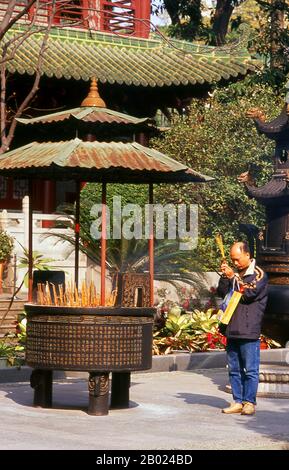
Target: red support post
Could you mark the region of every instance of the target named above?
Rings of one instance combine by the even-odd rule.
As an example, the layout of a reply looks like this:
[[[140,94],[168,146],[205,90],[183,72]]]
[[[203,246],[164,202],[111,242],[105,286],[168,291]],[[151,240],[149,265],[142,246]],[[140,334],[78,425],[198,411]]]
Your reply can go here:
[[[74,226],[75,236],[75,285],[78,290],[79,278],[79,253],[80,231],[80,198],[81,184],[78,180],[76,183],[76,192],[75,213],[75,222]]]
[[[150,0],[135,0],[135,14],[134,12],[135,18],[135,34],[134,34],[136,37],[147,38],[149,37],[150,29],[150,16],[151,4]]]
[[[152,308],[154,304],[154,234],[153,213],[153,184],[149,183],[149,195],[150,213],[149,222],[150,226],[149,243],[149,264],[150,284],[150,303]]]
[[[32,180],[29,180],[29,203],[28,226],[28,301],[32,303],[33,295],[32,297],[33,285],[33,184]]]
[[[105,285],[106,263],[106,183],[102,183],[102,216],[101,239],[101,289],[100,302],[101,306],[105,306]]]
[[[55,209],[55,192],[56,190],[55,185],[55,181],[48,180],[44,180],[43,183],[43,210],[44,214],[51,214]],[[54,221],[44,220],[42,223],[42,227],[45,228],[50,228],[54,226]]]

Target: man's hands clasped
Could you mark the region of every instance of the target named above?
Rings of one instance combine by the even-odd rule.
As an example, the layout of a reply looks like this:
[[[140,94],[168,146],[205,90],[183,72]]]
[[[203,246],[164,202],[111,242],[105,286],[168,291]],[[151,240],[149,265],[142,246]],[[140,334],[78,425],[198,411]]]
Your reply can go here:
[[[228,278],[231,279],[233,278],[235,274],[232,268],[228,265],[226,260],[223,260],[221,264],[221,265],[220,269],[223,275]]]

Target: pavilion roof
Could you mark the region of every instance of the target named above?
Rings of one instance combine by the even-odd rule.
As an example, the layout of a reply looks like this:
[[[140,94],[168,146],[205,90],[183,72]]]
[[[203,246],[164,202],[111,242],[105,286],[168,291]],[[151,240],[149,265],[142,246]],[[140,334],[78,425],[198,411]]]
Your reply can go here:
[[[149,87],[177,86],[181,85],[213,83],[247,74],[250,70],[255,70],[255,63],[250,57],[247,50],[239,47],[231,48],[227,47],[219,48],[209,46],[197,45],[183,41],[157,38],[147,40],[97,32],[88,32],[53,28],[49,35],[48,46],[44,54],[42,69],[43,75],[50,77],[81,80],[88,80],[92,77],[96,77],[101,83],[122,84]],[[14,37],[13,45],[15,49],[7,65],[8,72],[33,75],[35,71],[39,52],[44,33],[38,31],[23,39],[24,26],[18,26],[8,31],[2,43]]]
[[[138,118],[106,108],[92,106],[90,107],[82,106],[80,107],[49,114],[42,116],[29,119],[20,118],[16,119],[23,124],[43,124],[71,120],[82,121],[88,123],[114,124],[135,125],[144,125],[150,123],[152,120],[148,118]]]
[[[155,183],[204,182],[211,181],[213,178],[201,174],[191,169],[179,162],[155,150],[143,146],[137,143],[107,142],[87,142],[76,138],[69,141],[39,143],[35,142],[5,153],[0,158],[0,175],[28,178],[63,179],[100,182],[137,183]]]

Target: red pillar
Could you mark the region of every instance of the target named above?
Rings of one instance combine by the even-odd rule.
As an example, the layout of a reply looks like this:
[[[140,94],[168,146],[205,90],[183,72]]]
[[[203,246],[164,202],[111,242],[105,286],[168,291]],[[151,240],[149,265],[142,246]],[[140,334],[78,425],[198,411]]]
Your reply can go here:
[[[146,147],[150,146],[149,145],[149,137],[146,133],[142,132],[140,132],[136,137],[136,141],[140,144]]]
[[[75,213],[75,222],[74,226],[75,236],[75,285],[78,290],[79,278],[79,254],[80,232],[80,198],[81,184],[78,180],[76,183],[76,192]]]
[[[105,306],[105,284],[106,262],[106,183],[102,183],[102,217],[101,240],[101,289],[100,304],[101,306]]]
[[[152,308],[154,304],[154,235],[153,214],[153,184],[149,184],[149,201],[151,214],[149,222],[150,224],[149,246],[149,264],[150,284],[150,303]]]
[[[45,180],[43,182],[43,212],[46,214],[50,214],[54,212],[55,208],[55,181]],[[55,222],[51,221],[45,221],[45,219],[42,223],[42,227],[45,228],[53,227]]]
[[[33,184],[32,180],[29,180],[29,204],[28,227],[28,302],[32,302],[33,279]]]
[[[150,0],[135,0],[135,16],[136,20],[135,25],[135,33],[134,35],[138,37],[147,38],[149,37],[150,29],[150,18],[151,4]]]

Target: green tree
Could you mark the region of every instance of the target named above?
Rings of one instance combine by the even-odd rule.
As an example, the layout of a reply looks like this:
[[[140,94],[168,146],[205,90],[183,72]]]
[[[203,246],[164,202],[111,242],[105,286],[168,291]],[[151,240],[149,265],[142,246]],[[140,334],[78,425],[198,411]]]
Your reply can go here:
[[[256,50],[266,58],[266,67],[270,70],[273,77],[275,76],[275,81],[284,80],[284,76],[289,72],[289,36],[288,32],[289,16],[289,8],[288,1],[284,0],[272,0],[268,1],[262,0],[256,0],[267,20],[264,28],[258,30],[258,36],[256,37],[255,44]]]
[[[250,78],[242,82],[216,91],[213,97],[204,104],[199,101],[193,101],[190,117],[185,120],[180,119],[176,126],[166,133],[163,138],[154,140],[152,145],[172,157],[203,173],[214,177],[215,181],[206,185],[158,186],[156,198],[163,202],[182,202],[199,204],[199,242],[197,253],[203,256],[204,266],[210,269],[218,264],[220,257],[216,247],[215,236],[219,231],[223,234],[227,248],[236,239],[240,238],[239,223],[250,223],[262,227],[264,220],[262,208],[253,200],[248,198],[244,189],[237,181],[237,176],[249,168],[259,184],[264,184],[272,171],[271,158],[274,146],[272,142],[258,134],[252,121],[245,117],[247,109],[258,106],[263,108],[269,119],[279,114],[282,101],[276,96],[275,91],[262,84],[252,84]]]
[[[214,9],[212,6],[212,22],[211,26],[204,26],[205,20],[203,16],[203,11],[205,6],[205,2],[200,0],[162,0],[152,2],[152,11],[157,14],[166,10],[169,15],[171,21],[171,25],[167,30],[168,35],[179,38],[192,41],[196,39],[205,38],[210,42],[217,45],[221,45],[225,43],[225,39],[229,26],[231,17],[235,7],[242,3],[245,0],[218,0]]]
[[[166,10],[171,20],[171,24],[167,30],[168,35],[182,39],[193,41],[199,33],[202,26],[202,0],[163,0],[159,2],[152,2],[152,11],[157,14]]]
[[[231,17],[236,6],[243,2],[243,0],[217,0],[216,7],[212,20],[213,40],[216,45],[222,45],[225,43],[225,39],[227,34],[230,22]]]

